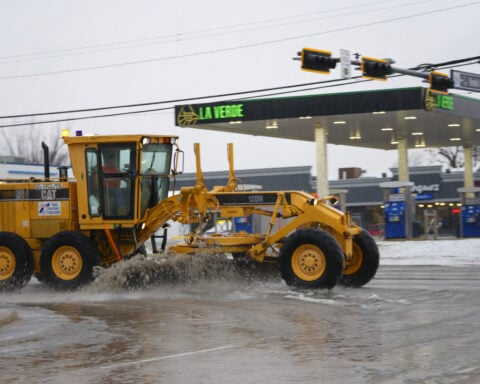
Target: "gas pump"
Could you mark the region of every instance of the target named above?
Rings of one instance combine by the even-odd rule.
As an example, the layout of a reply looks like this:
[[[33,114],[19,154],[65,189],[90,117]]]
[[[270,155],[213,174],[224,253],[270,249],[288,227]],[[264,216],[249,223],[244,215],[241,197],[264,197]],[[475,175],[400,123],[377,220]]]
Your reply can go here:
[[[462,205],[460,221],[460,237],[480,237],[480,187],[465,187],[456,189],[460,193],[461,205]]]
[[[384,203],[385,225],[385,238],[406,238],[405,215],[405,201],[389,201]]]
[[[415,183],[409,182],[392,181],[388,182],[380,183],[380,187],[383,189],[384,195],[385,236],[385,238],[412,238],[412,226],[415,206],[412,198],[411,189]]]

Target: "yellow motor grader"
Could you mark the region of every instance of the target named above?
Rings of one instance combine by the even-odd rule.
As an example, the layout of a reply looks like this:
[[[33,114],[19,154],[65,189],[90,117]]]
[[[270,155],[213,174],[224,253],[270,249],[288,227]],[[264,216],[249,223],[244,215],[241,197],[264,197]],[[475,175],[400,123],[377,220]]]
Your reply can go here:
[[[49,177],[20,180],[0,180],[0,290],[7,291],[23,288],[34,274],[41,282],[58,289],[75,289],[91,281],[95,266],[106,267],[132,257],[144,249],[144,244],[170,220],[186,224],[194,224],[195,230],[187,236],[185,242],[169,248],[178,253],[224,253],[258,262],[275,262],[287,284],[303,288],[332,288],[338,283],[358,287],[364,285],[374,277],[379,263],[379,250],[370,234],[351,222],[350,215],[333,208],[328,197],[319,199],[303,191],[271,191],[245,192],[233,169],[233,146],[228,144],[229,180],[226,185],[207,190],[200,164],[200,147],[195,143],[197,173],[195,185],[182,188],[169,197],[170,183],[175,183],[181,156],[176,136],[149,135],[65,136],[74,177],[70,179],[64,169],[56,179]],[[262,233],[248,233],[244,231],[233,231],[225,233],[210,233],[203,230],[211,217],[230,219],[249,216],[259,215],[267,218],[267,230]]]

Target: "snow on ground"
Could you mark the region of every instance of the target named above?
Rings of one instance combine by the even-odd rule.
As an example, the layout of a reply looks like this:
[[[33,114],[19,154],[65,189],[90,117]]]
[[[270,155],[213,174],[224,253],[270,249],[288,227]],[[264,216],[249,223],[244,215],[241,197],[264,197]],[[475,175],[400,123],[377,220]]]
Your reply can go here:
[[[377,240],[377,244],[380,252],[380,265],[447,265],[452,266],[459,265],[480,265],[480,238],[474,239],[449,239],[427,240]]]

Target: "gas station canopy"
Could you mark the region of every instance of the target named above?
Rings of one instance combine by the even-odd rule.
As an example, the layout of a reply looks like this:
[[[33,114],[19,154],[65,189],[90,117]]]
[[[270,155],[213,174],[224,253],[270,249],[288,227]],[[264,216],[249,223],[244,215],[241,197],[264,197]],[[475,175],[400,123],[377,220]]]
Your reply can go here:
[[[223,101],[212,103],[181,105],[175,107],[176,126],[228,132],[243,134],[310,141],[315,141],[314,127],[320,126],[328,130],[328,143],[389,150],[396,149],[398,140],[405,139],[408,148],[480,145],[480,100],[457,95],[430,94],[427,88],[416,87],[397,89],[368,91],[263,99],[248,99]]]

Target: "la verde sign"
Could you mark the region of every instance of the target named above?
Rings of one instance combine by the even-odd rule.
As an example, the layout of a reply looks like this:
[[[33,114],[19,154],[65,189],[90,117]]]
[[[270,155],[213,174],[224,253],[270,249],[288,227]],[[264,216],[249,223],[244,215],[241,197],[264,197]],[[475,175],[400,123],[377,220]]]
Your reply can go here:
[[[244,116],[244,103],[233,103],[235,104],[199,105],[194,106],[190,105],[182,106],[178,109],[176,119],[178,125],[185,126],[198,124],[209,122],[219,122],[225,120],[241,120]]]
[[[199,120],[204,120],[234,118],[240,118],[244,117],[243,110],[243,104],[234,104],[230,105],[223,105],[199,107]]]

